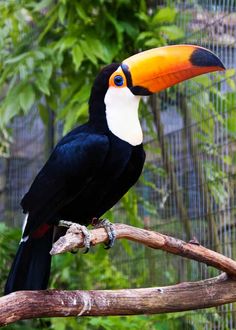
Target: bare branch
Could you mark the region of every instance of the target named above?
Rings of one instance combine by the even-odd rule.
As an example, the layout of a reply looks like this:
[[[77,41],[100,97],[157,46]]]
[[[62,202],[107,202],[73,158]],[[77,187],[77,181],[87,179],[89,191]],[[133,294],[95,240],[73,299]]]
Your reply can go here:
[[[197,244],[193,241],[187,243],[181,240],[156,232],[138,228],[123,224],[114,224],[117,239],[125,238],[145,245],[152,248],[164,250],[164,251],[201,262],[214,267],[232,276],[236,276],[236,263],[235,261],[216,252]],[[83,247],[83,236],[81,232],[74,227],[72,225],[68,230],[65,236],[61,237],[54,245],[51,251],[52,255],[74,250]],[[95,245],[107,241],[108,237],[106,231],[102,228],[91,230],[91,245]]]
[[[141,243],[155,249],[160,249],[178,255],[203,262],[226,272],[217,277],[197,282],[182,283],[172,286],[136,289],[111,290],[69,291],[56,290],[34,291],[19,291],[0,298],[0,326],[15,322],[19,320],[42,317],[88,316],[130,315],[147,314],[153,314],[191,310],[218,306],[224,304],[236,301],[236,283],[235,279],[236,271],[236,262],[220,254],[200,246],[196,240],[187,243],[181,240],[155,232],[134,227],[122,224],[114,224],[118,239],[124,238]],[[51,254],[57,254],[83,247],[83,235],[75,226],[71,226],[65,236],[61,237],[54,245]],[[93,246],[99,243],[106,242],[108,239],[105,229],[100,228],[91,230],[91,242]]]
[[[78,291],[62,291],[56,290],[34,291],[19,291],[0,298],[0,326],[15,322],[19,320],[40,317],[92,316],[127,315],[149,314],[153,314],[191,310],[216,306],[236,301],[236,281],[229,278],[225,273],[217,277],[202,281],[190,283],[181,283],[173,286],[159,287],[140,289],[114,290]]]

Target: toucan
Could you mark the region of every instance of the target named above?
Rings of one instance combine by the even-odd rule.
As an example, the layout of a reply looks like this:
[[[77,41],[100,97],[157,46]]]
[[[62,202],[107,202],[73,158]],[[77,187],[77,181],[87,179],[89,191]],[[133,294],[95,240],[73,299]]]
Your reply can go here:
[[[51,258],[50,253],[54,235],[54,229],[61,219],[88,226],[94,218],[99,219],[108,210],[119,201],[124,194],[136,183],[142,171],[145,160],[145,153],[143,147],[143,134],[138,115],[138,110],[140,98],[155,93],[192,77],[209,72],[225,70],[224,66],[218,57],[207,49],[193,45],[173,45],[143,51],[126,59],[120,63],[113,63],[102,69],[94,81],[89,100],[89,117],[88,122],[74,129],[62,138],[55,147],[47,161],[35,178],[30,188],[21,201],[23,212],[26,214],[22,237],[5,286],[5,294],[19,290],[38,290],[47,288],[49,278]]]

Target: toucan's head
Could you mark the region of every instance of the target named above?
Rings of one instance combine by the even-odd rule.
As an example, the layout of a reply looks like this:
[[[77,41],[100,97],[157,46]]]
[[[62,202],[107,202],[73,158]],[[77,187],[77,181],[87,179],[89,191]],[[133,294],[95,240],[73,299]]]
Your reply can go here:
[[[106,118],[109,129],[116,135],[122,139],[134,145],[142,142],[142,137],[140,133],[140,127],[138,119],[137,112],[140,96],[150,95],[157,92],[165,89],[185,80],[205,73],[224,70],[224,66],[218,57],[210,51],[204,48],[193,45],[178,45],[174,46],[167,46],[148,50],[137,54],[126,59],[121,64],[112,64],[104,68],[97,77],[94,84],[90,100],[90,115],[95,114],[98,103],[103,102],[105,110],[104,114]]]

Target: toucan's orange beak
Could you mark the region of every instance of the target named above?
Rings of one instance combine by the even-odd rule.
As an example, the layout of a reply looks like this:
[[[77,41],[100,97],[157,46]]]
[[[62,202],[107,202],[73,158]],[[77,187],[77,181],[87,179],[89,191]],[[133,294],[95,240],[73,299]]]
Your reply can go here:
[[[209,72],[225,70],[225,67],[218,57],[210,51],[201,47],[193,45],[176,45],[157,48],[142,52],[128,58],[122,62],[121,67],[126,77],[127,85],[135,95],[149,95],[167,88],[187,79]]]

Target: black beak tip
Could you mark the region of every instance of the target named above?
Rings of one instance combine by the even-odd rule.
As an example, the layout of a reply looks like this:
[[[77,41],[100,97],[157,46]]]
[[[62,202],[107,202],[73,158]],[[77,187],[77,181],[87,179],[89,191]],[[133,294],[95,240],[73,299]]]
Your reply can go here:
[[[190,58],[190,62],[195,66],[206,67],[213,67],[211,66],[222,68],[220,69],[225,70],[226,69],[224,65],[220,59],[213,53],[203,48],[196,48],[192,54]]]

